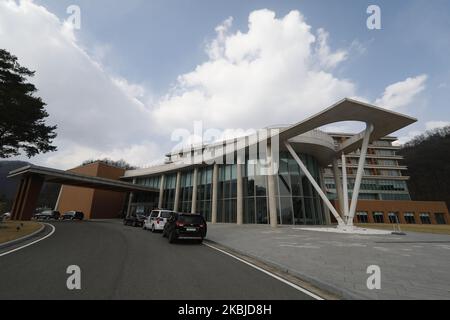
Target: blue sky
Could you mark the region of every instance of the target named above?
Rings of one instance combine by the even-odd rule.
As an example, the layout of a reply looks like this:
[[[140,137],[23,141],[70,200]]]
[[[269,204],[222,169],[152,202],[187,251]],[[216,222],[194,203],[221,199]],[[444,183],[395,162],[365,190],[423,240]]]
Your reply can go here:
[[[425,1],[373,1],[353,0],[331,1],[287,1],[127,0],[35,0],[26,11],[24,5],[4,11],[4,17],[10,17],[15,25],[24,29],[14,36],[6,32],[0,34],[9,49],[40,74],[37,83],[47,101],[53,121],[64,126],[59,136],[60,153],[41,156],[34,160],[41,164],[66,168],[85,157],[109,156],[114,158],[121,157],[138,164],[139,158],[149,153],[148,161],[158,158],[173,145],[167,142],[181,121],[167,121],[173,118],[205,121],[205,125],[227,130],[235,123],[245,129],[281,122],[298,122],[302,116],[326,107],[328,102],[344,95],[353,95],[369,102],[381,104],[394,110],[419,118],[418,123],[397,133],[402,142],[427,129],[448,124],[450,120],[448,104],[450,97],[450,1],[443,0]],[[249,111],[276,95],[290,95],[292,91],[301,91],[307,78],[312,84],[316,78],[301,77],[285,74],[276,79],[269,78],[277,70],[271,68],[277,54],[270,51],[270,41],[276,42],[276,34],[266,37],[258,31],[282,21],[292,10],[300,12],[300,17],[292,16],[292,22],[298,26],[288,37],[301,41],[311,34],[316,38],[311,44],[311,53],[306,53],[308,61],[324,60],[299,69],[327,74],[330,89],[323,99],[311,98],[321,94],[320,80],[317,85],[309,84],[305,90],[316,95],[294,97],[294,102],[277,98],[270,102],[281,104],[279,116],[269,117],[261,106],[261,114],[250,121],[234,121],[241,110],[244,120],[246,104],[221,116],[219,108],[236,101],[225,92],[205,82],[222,83],[214,77],[226,77],[236,65],[245,70],[247,62],[239,50],[269,50],[271,58],[262,62],[268,74],[260,86],[281,83],[267,98],[256,86],[248,86],[253,96],[261,94],[261,100],[248,101]],[[123,89],[130,102],[129,107],[125,96],[121,105],[133,115],[123,121],[123,134],[116,136],[100,124],[98,117],[104,112],[105,104],[113,103],[92,93],[90,89],[106,77],[110,78]],[[59,62],[73,76],[74,89],[63,97],[56,97],[64,91],[50,90],[54,85],[48,79],[53,71],[59,85],[68,79],[57,72]],[[60,27],[68,16],[65,9],[72,4],[80,6],[82,27],[67,34]],[[225,27],[225,39],[233,39],[234,43],[218,42],[224,56],[212,58],[210,47],[219,36],[215,29],[231,16],[234,20]],[[375,3],[381,8],[382,30],[370,30],[366,27],[367,7]],[[70,116],[78,106],[83,106],[97,120],[91,123],[86,119],[80,119],[78,127]],[[53,48],[40,43],[32,49],[24,39],[59,39],[58,56]],[[321,28],[326,34],[325,59],[316,48]],[[77,137],[77,129],[84,124],[83,131],[94,132],[99,141],[86,142],[87,137]],[[77,85],[77,74],[93,63],[102,70],[85,72]],[[114,85],[99,85],[105,96],[115,96]],[[259,12],[255,15],[254,34],[249,32],[249,14]],[[67,96],[80,97],[89,97],[89,101],[67,102]],[[279,42],[279,51],[297,50],[285,42]],[[130,130],[130,123],[137,123],[146,116],[148,126],[158,130],[146,129],[146,124],[137,124]],[[310,28],[305,34],[295,35],[302,25]],[[120,117],[120,106],[111,110],[111,116]],[[229,82],[242,77],[244,72],[229,76]],[[261,71],[256,69],[243,83],[256,81],[250,76]],[[236,94],[242,102],[250,98],[244,94]],[[46,37],[37,32],[45,25]],[[258,48],[246,48],[253,40]],[[301,58],[306,47],[295,53]],[[245,36],[242,41],[234,41],[240,34]],[[298,112],[295,101],[301,105],[302,112]],[[261,14],[261,8],[271,10]],[[291,87],[292,80],[300,82]],[[311,107],[303,106],[311,100]],[[198,117],[189,117],[192,111]],[[49,15],[58,17],[56,22]],[[18,14],[22,8],[26,14]],[[283,56],[288,62],[291,56]],[[43,57],[35,58],[36,52]],[[226,59],[227,64],[218,62]],[[269,12],[277,16],[271,18]]]
[[[315,28],[323,28],[330,32],[330,46],[335,47],[350,46],[355,39],[368,50],[365,54],[349,61],[340,71],[342,75],[353,79],[370,94],[376,95],[385,85],[419,73],[426,73],[433,77],[429,80],[436,86],[450,81],[449,58],[450,52],[450,2],[446,0],[420,1],[367,1],[361,0],[323,1],[265,1],[233,0],[229,1],[205,0],[130,0],[126,1],[112,0],[44,0],[39,2],[62,19],[67,16],[66,9],[71,4],[79,4],[83,15],[83,27],[78,34],[88,49],[102,44],[110,47],[105,64],[131,81],[147,83],[156,93],[163,94],[178,75],[187,72],[205,60],[204,43],[215,36],[214,29],[220,22],[231,16],[234,20],[234,30],[247,30],[249,12],[267,7],[276,12],[277,16],[283,16],[292,10],[300,10],[305,16],[309,24]],[[382,11],[382,30],[371,31],[366,28],[366,8],[373,3],[379,5]]]

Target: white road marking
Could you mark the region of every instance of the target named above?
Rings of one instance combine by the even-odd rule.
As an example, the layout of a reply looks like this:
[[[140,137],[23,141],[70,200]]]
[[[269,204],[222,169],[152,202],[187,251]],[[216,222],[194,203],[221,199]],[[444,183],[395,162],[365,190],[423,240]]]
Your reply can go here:
[[[390,249],[383,247],[373,247],[373,249],[379,250],[385,252],[389,252],[390,250]]]
[[[52,229],[52,231],[48,234],[45,236],[32,242],[22,246],[6,252],[0,254],[0,257],[5,256],[9,254],[13,253],[20,250],[37,243],[44,240],[49,237],[55,232],[55,228],[53,225],[44,223],[46,224],[44,225],[50,226]]]
[[[320,249],[321,247],[309,244],[299,245],[292,245],[288,244],[286,245],[282,244],[278,246],[283,247],[290,247],[294,248],[309,249]]]
[[[236,256],[209,244],[204,243],[204,246],[205,245],[213,249],[229,256],[256,269],[282,282],[307,295],[317,300],[324,300],[323,298],[301,287],[282,278],[274,274],[255,265]]]

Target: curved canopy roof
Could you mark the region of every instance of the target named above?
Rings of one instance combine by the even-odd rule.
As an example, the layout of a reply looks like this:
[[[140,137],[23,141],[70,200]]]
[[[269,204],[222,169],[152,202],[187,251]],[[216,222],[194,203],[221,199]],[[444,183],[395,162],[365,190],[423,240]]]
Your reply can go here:
[[[311,154],[317,158],[323,166],[330,163],[334,157],[340,157],[342,153],[346,154],[354,151],[361,147],[364,131],[354,135],[341,144],[336,146],[330,143],[331,136],[329,134],[322,132],[322,137],[317,133],[317,129],[330,124],[339,122],[350,121],[362,122],[373,125],[373,131],[371,135],[371,141],[378,140],[391,134],[417,121],[415,118],[352,99],[346,98],[326,109],[298,123],[288,127],[279,129],[275,136],[278,135],[281,149],[286,141],[291,142],[294,148],[303,153]],[[125,172],[125,178],[152,175],[165,172],[175,171],[194,166],[193,164],[180,164],[176,162],[149,168],[129,171]],[[249,141],[251,140],[252,144],[267,140],[267,136],[264,139],[246,139],[245,146],[249,146]],[[200,150],[206,146],[192,147],[192,150]],[[226,141],[233,143],[242,137],[237,139]],[[223,145],[224,142],[213,144],[218,146]],[[315,134],[311,135],[314,130]]]

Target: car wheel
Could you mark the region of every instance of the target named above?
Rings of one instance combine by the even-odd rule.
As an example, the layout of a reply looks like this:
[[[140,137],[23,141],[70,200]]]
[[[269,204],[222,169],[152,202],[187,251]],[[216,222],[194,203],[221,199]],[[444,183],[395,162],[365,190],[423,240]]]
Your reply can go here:
[[[173,243],[171,244],[175,243],[176,239],[176,235],[174,231],[172,231],[169,235],[169,243]]]
[[[203,238],[198,240],[198,244],[202,244],[203,242]]]

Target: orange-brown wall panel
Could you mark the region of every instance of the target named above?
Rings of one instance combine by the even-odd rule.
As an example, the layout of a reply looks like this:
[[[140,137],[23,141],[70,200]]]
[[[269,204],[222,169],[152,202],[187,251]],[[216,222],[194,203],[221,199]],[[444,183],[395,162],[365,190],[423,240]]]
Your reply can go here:
[[[100,219],[117,218],[120,214],[125,202],[126,193],[122,193],[109,191],[67,186],[63,186],[58,207],[58,211],[64,212],[72,210],[81,211],[85,214],[86,219]],[[120,168],[110,166],[97,162],[89,165],[79,167],[69,170],[71,172],[92,176],[117,180],[124,175],[125,170]]]
[[[61,212],[61,214],[65,213],[65,212],[74,210],[83,212],[86,219],[90,219],[92,214],[92,205],[94,194],[94,189],[84,188],[69,186],[63,186],[61,192],[59,203],[57,210]]]
[[[435,217],[435,213],[444,213],[447,224],[450,224],[450,215],[446,203],[437,201],[404,201],[398,200],[394,201],[374,200],[358,200],[357,211],[367,212],[368,214],[369,223],[373,223],[373,218],[372,216],[373,212],[383,212],[385,222],[389,223],[388,214],[390,212],[398,212],[400,223],[405,223],[404,217],[404,213],[411,212],[415,214],[415,220],[417,224],[421,224],[420,215],[422,213],[429,213],[431,221],[434,225],[436,222]],[[339,201],[334,201],[335,208],[339,208]],[[356,223],[356,216],[355,221]]]
[[[91,219],[102,219],[119,218],[122,210],[124,206],[126,195],[125,193],[114,192],[102,190],[95,190],[93,203],[92,214]]]

